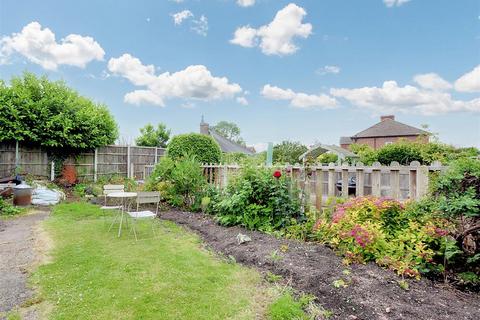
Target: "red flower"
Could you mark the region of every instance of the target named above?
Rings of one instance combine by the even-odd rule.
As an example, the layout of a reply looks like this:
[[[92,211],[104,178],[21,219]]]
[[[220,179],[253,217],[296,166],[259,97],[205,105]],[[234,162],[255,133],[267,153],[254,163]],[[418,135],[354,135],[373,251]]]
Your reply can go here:
[[[273,176],[278,179],[282,176],[282,174],[280,170],[276,170],[275,172],[274,170]]]

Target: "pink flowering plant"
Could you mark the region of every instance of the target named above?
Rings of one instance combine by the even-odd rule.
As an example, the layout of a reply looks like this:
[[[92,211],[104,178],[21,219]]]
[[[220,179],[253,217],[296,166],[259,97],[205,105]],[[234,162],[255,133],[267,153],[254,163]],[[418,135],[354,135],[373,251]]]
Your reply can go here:
[[[387,198],[377,198],[368,196],[355,198],[336,206],[331,218],[325,217],[318,220],[313,229],[318,240],[334,248],[345,257],[344,261],[348,263],[357,262],[363,263],[373,261],[380,265],[396,271],[399,274],[419,278],[421,273],[435,267],[434,259],[441,245],[441,238],[448,234],[448,225],[446,221],[432,215],[426,216],[416,216],[401,203],[395,200]]]

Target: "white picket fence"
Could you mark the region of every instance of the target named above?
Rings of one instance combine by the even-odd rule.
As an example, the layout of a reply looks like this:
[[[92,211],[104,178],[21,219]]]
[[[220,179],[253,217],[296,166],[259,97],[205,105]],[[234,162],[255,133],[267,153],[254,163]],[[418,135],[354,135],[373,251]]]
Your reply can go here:
[[[352,197],[370,195],[381,197],[388,197],[402,201],[411,199],[418,200],[427,194],[431,174],[447,169],[439,161],[427,166],[415,161],[406,167],[394,162],[388,167],[377,162],[370,166],[359,163],[355,165],[337,165],[333,163],[326,165],[316,166],[288,165],[280,167],[274,167],[291,178],[293,184],[303,191],[307,204],[321,208],[328,197]],[[239,172],[242,166],[227,164],[202,164],[203,171],[208,183],[219,188],[225,188],[231,179]],[[148,178],[155,166],[145,166],[144,179]]]
[[[402,166],[395,162],[388,166],[384,166],[379,163],[375,163],[371,166],[366,166],[360,163],[353,165],[338,165],[331,163],[327,165],[308,167],[297,165],[277,167],[282,173],[290,176],[294,185],[304,192],[304,196],[308,204],[313,205],[320,208],[327,198],[335,196],[348,197],[371,195],[379,197],[388,197],[402,201],[410,199],[418,200],[427,194],[431,173],[446,170],[439,162],[434,162],[429,166],[421,165],[416,160],[407,166]],[[238,165],[204,164],[203,168],[205,177],[209,183],[219,188],[223,188],[228,185],[228,181],[242,168]]]

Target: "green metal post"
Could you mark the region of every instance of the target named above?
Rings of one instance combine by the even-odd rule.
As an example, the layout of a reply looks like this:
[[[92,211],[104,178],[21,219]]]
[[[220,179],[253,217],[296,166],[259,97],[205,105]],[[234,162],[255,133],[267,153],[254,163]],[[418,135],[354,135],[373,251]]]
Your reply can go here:
[[[268,143],[267,153],[266,166],[272,166],[273,162],[273,143],[271,142]]]

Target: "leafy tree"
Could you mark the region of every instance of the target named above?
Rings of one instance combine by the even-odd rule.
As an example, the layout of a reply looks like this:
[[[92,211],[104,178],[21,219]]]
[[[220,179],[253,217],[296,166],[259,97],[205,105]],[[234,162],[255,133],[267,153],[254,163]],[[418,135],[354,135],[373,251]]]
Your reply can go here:
[[[171,131],[166,128],[165,124],[159,123],[156,129],[152,124],[148,124],[142,128],[140,130],[141,135],[136,139],[136,143],[138,146],[157,147],[165,148],[170,137]]]
[[[221,159],[222,155],[220,147],[216,141],[212,137],[202,134],[192,133],[190,134],[183,134],[174,136],[168,144],[167,151],[168,156],[175,160],[182,159],[185,155],[194,156],[196,160],[202,163],[219,163]]]
[[[237,124],[230,122],[225,121],[221,121],[214,126],[214,130],[221,135],[226,138],[242,145],[246,145],[243,139],[240,135],[241,131]]]
[[[64,154],[70,151],[85,149],[91,149],[113,143],[118,135],[118,129],[114,119],[105,105],[95,103],[90,99],[83,97],[60,81],[53,82],[48,80],[46,76],[38,77],[30,73],[24,73],[22,77],[15,77],[10,80],[10,87],[0,81],[0,141],[19,141],[39,145],[51,150],[61,150]]]
[[[281,164],[287,163],[294,164],[299,162],[299,157],[309,149],[304,145],[299,142],[283,141],[282,143],[278,144],[273,147],[273,162],[276,163],[283,163]]]
[[[338,155],[333,153],[326,153],[319,155],[317,158],[317,162],[324,164],[335,163],[338,161]]]

